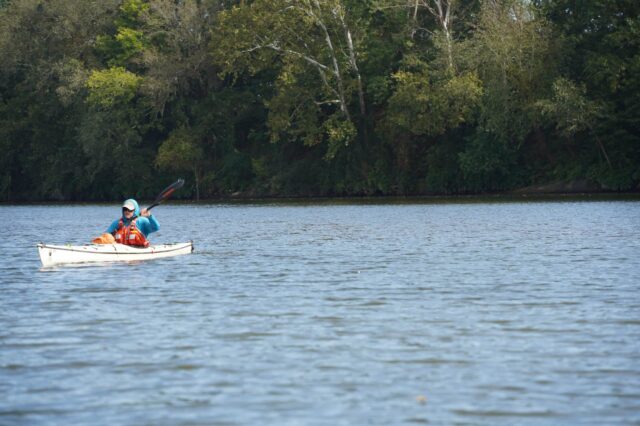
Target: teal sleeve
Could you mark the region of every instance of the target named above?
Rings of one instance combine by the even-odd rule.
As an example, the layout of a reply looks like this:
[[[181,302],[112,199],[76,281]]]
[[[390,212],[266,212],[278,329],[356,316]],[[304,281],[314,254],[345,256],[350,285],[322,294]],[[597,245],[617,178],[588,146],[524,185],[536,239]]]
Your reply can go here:
[[[160,225],[155,216],[151,215],[148,219],[149,219],[150,230],[148,231],[151,232],[149,233],[158,231],[160,229]]]
[[[143,232],[145,236],[148,236],[150,233],[158,231],[160,229],[160,225],[156,218],[152,214],[149,218],[143,217],[138,218],[137,223],[138,228]]]
[[[117,230],[119,222],[119,219],[117,219],[112,222],[112,223],[108,228],[106,231],[106,233],[108,233],[112,234]]]

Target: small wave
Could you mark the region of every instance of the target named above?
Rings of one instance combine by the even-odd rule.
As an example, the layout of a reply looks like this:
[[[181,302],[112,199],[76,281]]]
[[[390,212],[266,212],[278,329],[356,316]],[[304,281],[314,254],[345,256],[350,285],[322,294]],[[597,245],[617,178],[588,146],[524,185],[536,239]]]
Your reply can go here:
[[[462,416],[485,417],[557,417],[559,414],[549,410],[516,410],[512,411],[506,410],[491,410],[469,409],[461,408],[463,409],[454,409],[450,411],[454,413]]]

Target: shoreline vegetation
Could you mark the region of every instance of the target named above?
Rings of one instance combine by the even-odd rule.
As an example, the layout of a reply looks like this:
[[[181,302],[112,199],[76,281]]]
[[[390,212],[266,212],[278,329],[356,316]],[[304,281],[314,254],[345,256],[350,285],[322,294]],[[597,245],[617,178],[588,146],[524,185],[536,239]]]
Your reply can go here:
[[[618,192],[611,191],[573,192],[524,192],[520,190],[504,192],[468,194],[434,195],[406,195],[402,196],[388,195],[328,196],[257,196],[246,194],[234,194],[197,200],[176,198],[164,204],[168,205],[247,204],[375,204],[436,204],[459,203],[499,203],[577,201],[640,201],[640,191]],[[38,201],[7,202],[0,200],[0,206],[22,206],[26,205],[41,206],[93,205],[107,205],[120,204],[120,200],[99,201],[95,200],[76,200],[72,201],[58,200],[42,200]],[[147,204],[153,201],[152,199],[141,199],[140,204]]]
[[[0,0],[0,203],[8,202],[149,199],[179,176],[187,181],[179,196],[188,200],[360,197],[428,197],[509,194],[638,193],[640,187],[640,2],[632,0],[395,0],[93,0]]]

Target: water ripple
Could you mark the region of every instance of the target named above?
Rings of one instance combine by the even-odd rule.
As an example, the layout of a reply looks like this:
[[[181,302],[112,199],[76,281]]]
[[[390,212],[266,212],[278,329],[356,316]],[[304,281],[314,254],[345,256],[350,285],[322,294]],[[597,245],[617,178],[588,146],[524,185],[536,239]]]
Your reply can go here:
[[[0,264],[0,425],[93,424],[215,425],[260,424],[357,425],[444,424],[502,425],[523,424],[640,424],[640,204],[636,202],[540,202],[536,203],[351,204],[164,205],[156,212],[164,229],[152,239],[164,242],[193,239],[197,250],[190,256],[146,262],[40,269],[35,247],[44,222],[50,242],[64,243],[78,236],[97,236],[112,219],[119,206],[0,206],[0,228],[6,236],[21,228],[21,235],[0,242],[5,261]]]

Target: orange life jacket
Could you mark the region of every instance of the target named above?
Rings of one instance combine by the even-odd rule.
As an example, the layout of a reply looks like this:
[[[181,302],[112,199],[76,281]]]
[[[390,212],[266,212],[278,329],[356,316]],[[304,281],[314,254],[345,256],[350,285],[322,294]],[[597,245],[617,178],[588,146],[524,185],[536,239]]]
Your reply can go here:
[[[149,242],[141,231],[135,226],[136,219],[133,219],[128,226],[125,226],[122,217],[119,222],[117,230],[115,232],[115,239],[116,243],[134,246],[144,247],[148,247],[150,243]]]

